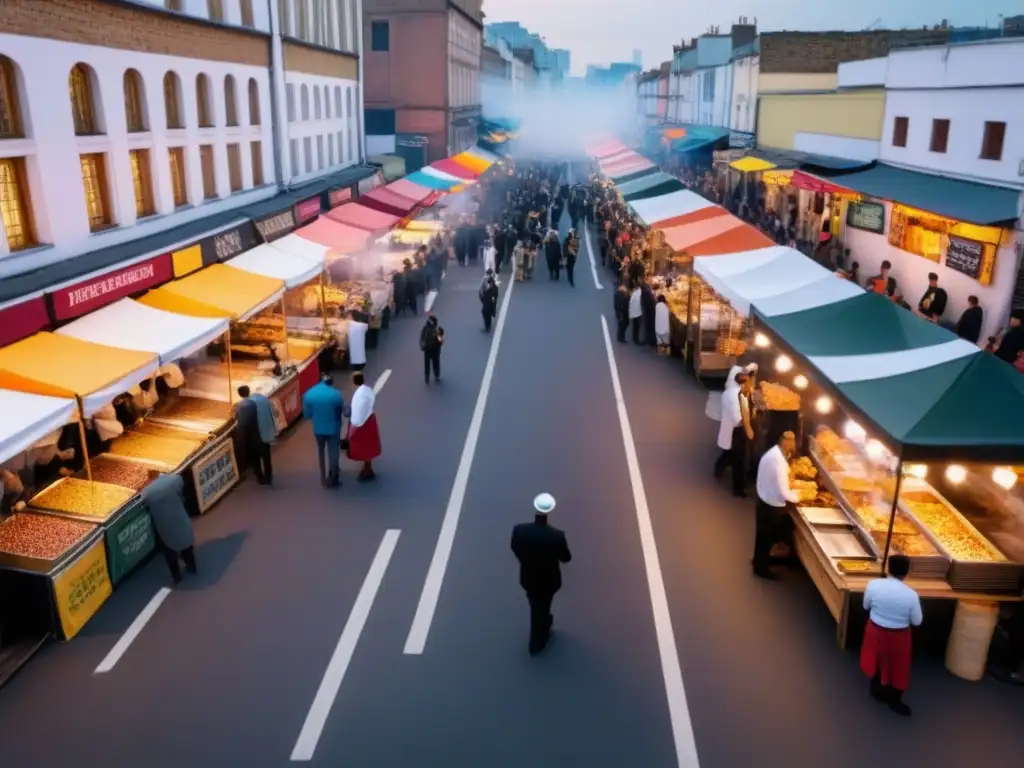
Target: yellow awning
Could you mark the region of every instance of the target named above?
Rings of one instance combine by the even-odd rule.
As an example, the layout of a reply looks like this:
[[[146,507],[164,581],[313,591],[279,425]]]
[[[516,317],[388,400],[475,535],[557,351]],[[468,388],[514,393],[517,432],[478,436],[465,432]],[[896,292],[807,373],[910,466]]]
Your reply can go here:
[[[436,234],[427,230],[415,230],[411,229],[400,229],[392,231],[391,238],[392,241],[404,244],[426,244],[430,242]]]
[[[0,349],[0,388],[49,396],[69,398],[77,396],[86,401],[87,416],[122,392],[151,375],[160,364],[156,354],[117,348],[80,340],[73,337],[44,332],[32,336]]]
[[[223,264],[214,264],[193,274],[150,291],[139,299],[140,303],[156,308],[180,314],[201,317],[226,317],[236,320],[246,320],[268,306],[283,295],[286,284],[281,280],[252,273]]]
[[[453,161],[476,173],[481,174],[487,170],[493,164],[481,158],[467,152],[463,152],[452,157]]]
[[[730,163],[730,167],[741,172],[753,172],[769,170],[776,168],[776,164],[754,157],[747,156],[734,161]]]
[[[412,230],[434,232],[440,231],[443,227],[443,223],[435,220],[412,220],[403,229]]]
[[[762,181],[766,184],[778,186],[787,186],[792,182],[793,172],[785,170],[766,171],[762,177]]]

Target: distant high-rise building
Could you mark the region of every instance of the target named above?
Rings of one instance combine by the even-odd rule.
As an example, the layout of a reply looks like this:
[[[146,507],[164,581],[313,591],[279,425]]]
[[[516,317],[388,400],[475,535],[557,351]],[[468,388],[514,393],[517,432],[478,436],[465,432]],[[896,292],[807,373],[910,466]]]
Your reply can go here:
[[[642,53],[640,49],[634,49],[632,56],[632,63],[637,67],[642,69]]]

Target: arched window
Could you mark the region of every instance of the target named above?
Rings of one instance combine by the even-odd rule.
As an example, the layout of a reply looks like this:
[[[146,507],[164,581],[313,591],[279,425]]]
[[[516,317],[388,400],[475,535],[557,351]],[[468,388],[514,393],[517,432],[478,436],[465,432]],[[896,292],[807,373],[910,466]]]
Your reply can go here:
[[[168,70],[163,79],[163,89],[166,117],[166,128],[171,129],[181,129],[185,127],[182,117],[180,80],[176,73]]]
[[[213,127],[213,111],[211,107],[209,80],[208,76],[204,74],[198,74],[196,81],[196,91],[197,107],[199,127],[204,128]]]
[[[259,90],[257,82],[254,78],[250,78],[248,85],[248,93],[249,121],[251,126],[257,126],[261,124],[259,96]]]
[[[73,66],[69,75],[69,88],[75,131],[76,135],[94,135],[100,133],[99,126],[96,118],[97,112],[94,97],[94,83],[92,70],[88,65],[80,63]]]
[[[318,120],[322,119],[321,89],[315,86],[313,87],[314,102],[314,118]]]
[[[0,55],[0,139],[7,138],[23,138],[24,132],[20,110],[20,103],[14,62],[7,57]]]
[[[238,116],[235,80],[231,74],[225,77],[224,89],[226,112],[226,122],[227,126],[238,126]]]
[[[145,132],[146,128],[146,121],[143,85],[142,77],[137,70],[130,69],[125,72],[123,79],[124,100],[126,116],[127,128],[130,133]]]
[[[308,120],[310,115],[309,104],[309,97],[308,88],[306,85],[302,85],[300,94],[301,112],[301,120]]]

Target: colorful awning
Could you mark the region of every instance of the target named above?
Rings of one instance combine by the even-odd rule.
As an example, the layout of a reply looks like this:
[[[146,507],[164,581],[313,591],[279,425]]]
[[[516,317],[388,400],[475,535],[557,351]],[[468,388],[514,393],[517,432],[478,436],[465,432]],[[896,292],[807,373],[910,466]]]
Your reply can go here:
[[[240,321],[249,319],[268,307],[283,296],[285,288],[284,280],[253,274],[221,263],[209,266],[182,279],[168,283],[147,293],[138,300],[142,303],[159,309],[197,317],[225,317]]]
[[[0,421],[0,463],[5,462],[30,448],[36,443],[73,420],[77,409],[77,404],[74,399],[52,397],[8,390],[0,390],[0,412],[5,416]]]
[[[359,197],[355,205],[362,206],[403,218],[416,208],[417,203],[384,187],[379,187]]]
[[[701,196],[689,190],[680,190],[663,196],[640,200],[629,205],[642,223],[649,227],[654,226],[665,220],[712,206],[713,204]]]
[[[320,247],[320,262],[325,260],[328,248],[335,253],[345,254],[357,252],[365,248],[371,236],[369,231],[337,221],[328,216],[321,216],[318,220],[297,230],[294,234],[273,243],[274,247],[294,253],[300,256],[313,255],[314,249],[302,246],[304,241]],[[349,207],[353,204],[347,204],[341,207]]]
[[[407,177],[393,182],[383,188],[411,200],[417,204],[421,203],[432,195],[435,191],[433,188],[423,185],[416,184]]]
[[[774,163],[751,156],[747,156],[731,162],[729,166],[734,169],[743,172],[754,172],[771,170],[777,167]]]
[[[463,152],[449,158],[454,162],[479,175],[487,171],[493,163],[484,160],[469,152]]]
[[[253,274],[282,280],[287,288],[291,289],[305,284],[319,277],[325,269],[323,260],[318,263],[302,257],[285,253],[267,244],[248,251],[225,262],[229,266]]]
[[[475,180],[480,174],[469,169],[450,159],[447,158],[431,164],[430,167],[434,168],[444,173],[457,178],[465,180]]]
[[[401,217],[370,208],[359,204],[345,204],[323,214],[331,220],[370,232],[379,234],[391,229],[397,224]]]
[[[461,184],[461,180],[450,177],[446,175],[428,173],[424,170],[420,170],[412,173],[405,177],[406,180],[419,186],[425,187],[435,191],[443,192]]]
[[[698,214],[708,210],[720,212],[718,216],[710,216],[690,223],[668,228],[658,225],[664,232],[666,243],[675,250],[684,251],[693,256],[713,256],[770,247],[775,244],[758,230],[717,206],[697,212]]]

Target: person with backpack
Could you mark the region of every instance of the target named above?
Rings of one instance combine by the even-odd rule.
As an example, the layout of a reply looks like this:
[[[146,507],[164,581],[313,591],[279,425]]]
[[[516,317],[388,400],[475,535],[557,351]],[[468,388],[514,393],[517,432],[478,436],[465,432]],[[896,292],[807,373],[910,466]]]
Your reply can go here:
[[[426,323],[421,331],[420,346],[424,356],[424,367],[425,383],[430,384],[430,373],[432,368],[435,382],[440,382],[440,358],[441,348],[444,342],[444,329],[439,326],[437,316],[430,312]]]

